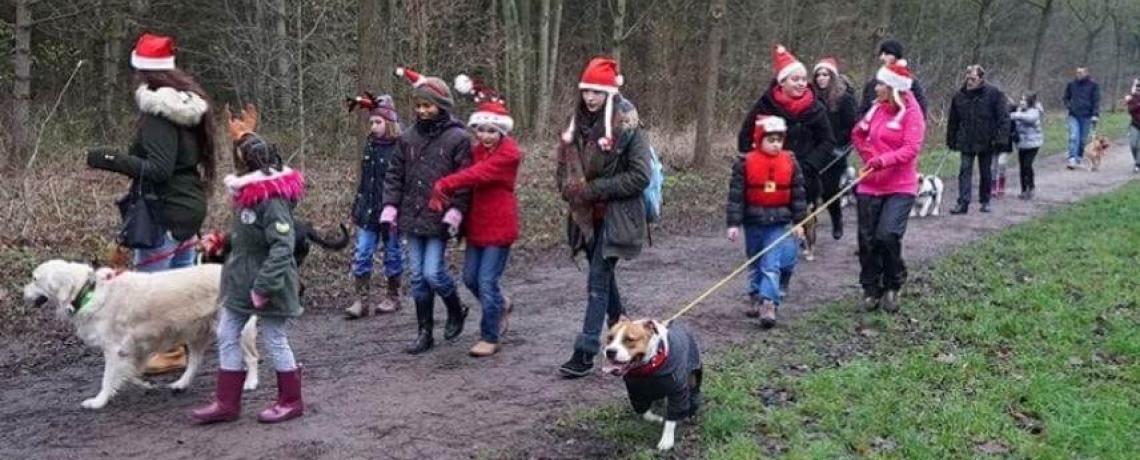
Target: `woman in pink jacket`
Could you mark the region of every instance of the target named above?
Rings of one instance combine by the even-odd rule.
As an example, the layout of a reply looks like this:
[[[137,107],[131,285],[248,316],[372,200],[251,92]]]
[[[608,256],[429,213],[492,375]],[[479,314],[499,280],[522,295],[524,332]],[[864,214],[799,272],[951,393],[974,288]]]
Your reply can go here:
[[[910,89],[913,81],[905,61],[900,60],[877,71],[876,102],[852,131],[852,142],[869,174],[857,185],[858,205],[858,243],[861,269],[860,280],[864,294],[862,307],[866,312],[880,307],[889,312],[898,311],[898,293],[907,276],[905,264],[902,258],[901,240],[905,234],[909,213],[915,202],[917,190],[918,156],[924,142],[925,122],[922,111]]]

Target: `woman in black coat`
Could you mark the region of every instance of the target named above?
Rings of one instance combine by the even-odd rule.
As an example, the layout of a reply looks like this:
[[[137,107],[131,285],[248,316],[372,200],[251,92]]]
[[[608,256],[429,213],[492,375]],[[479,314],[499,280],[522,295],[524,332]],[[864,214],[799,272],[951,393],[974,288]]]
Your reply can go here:
[[[850,134],[857,120],[856,103],[853,86],[846,76],[839,73],[836,59],[826,58],[816,64],[811,87],[815,95],[827,108],[829,121],[836,146],[832,151],[833,157],[820,173],[822,199],[826,200],[839,193],[841,179],[847,168],[847,156],[851,149]],[[842,207],[837,200],[828,207],[833,228],[832,237],[837,240],[841,239],[844,233],[842,219]]]

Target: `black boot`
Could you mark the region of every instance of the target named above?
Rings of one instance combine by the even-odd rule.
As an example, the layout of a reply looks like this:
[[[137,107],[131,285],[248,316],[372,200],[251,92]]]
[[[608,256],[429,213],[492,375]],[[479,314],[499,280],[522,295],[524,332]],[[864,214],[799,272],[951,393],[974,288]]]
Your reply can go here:
[[[434,323],[433,319],[434,299],[434,295],[430,295],[422,299],[415,299],[416,312],[418,327],[418,335],[414,342],[404,349],[406,353],[413,354],[419,354],[429,350],[434,346],[433,331]]]
[[[966,204],[958,203],[955,207],[950,210],[950,214],[957,215],[964,214],[968,213],[968,205]]]
[[[451,340],[459,336],[463,331],[465,320],[469,311],[468,307],[462,304],[457,291],[443,298],[447,311],[447,318],[445,326],[444,336],[445,340]]]
[[[560,367],[559,371],[567,378],[577,378],[585,376],[592,372],[594,364],[593,361],[594,355],[581,351],[575,350],[571,358]]]

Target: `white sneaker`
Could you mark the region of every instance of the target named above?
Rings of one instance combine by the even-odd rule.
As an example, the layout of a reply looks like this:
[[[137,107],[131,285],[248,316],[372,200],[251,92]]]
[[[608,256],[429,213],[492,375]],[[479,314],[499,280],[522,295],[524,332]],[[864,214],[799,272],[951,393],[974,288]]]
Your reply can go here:
[[[1076,168],[1078,165],[1077,159],[1075,158],[1069,158],[1068,161],[1066,168],[1071,170]]]
[[[1135,165],[1132,170],[1134,174],[1135,173],[1140,173],[1140,165]]]

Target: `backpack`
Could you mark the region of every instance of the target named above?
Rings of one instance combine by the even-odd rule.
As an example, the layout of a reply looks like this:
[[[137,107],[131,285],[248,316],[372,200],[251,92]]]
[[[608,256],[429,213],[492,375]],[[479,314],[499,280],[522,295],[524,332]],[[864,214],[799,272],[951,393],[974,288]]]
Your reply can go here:
[[[649,183],[643,192],[645,207],[646,219],[647,223],[655,223],[659,222],[661,218],[662,196],[662,189],[665,178],[663,169],[663,165],[655,149],[650,145],[650,172]]]

